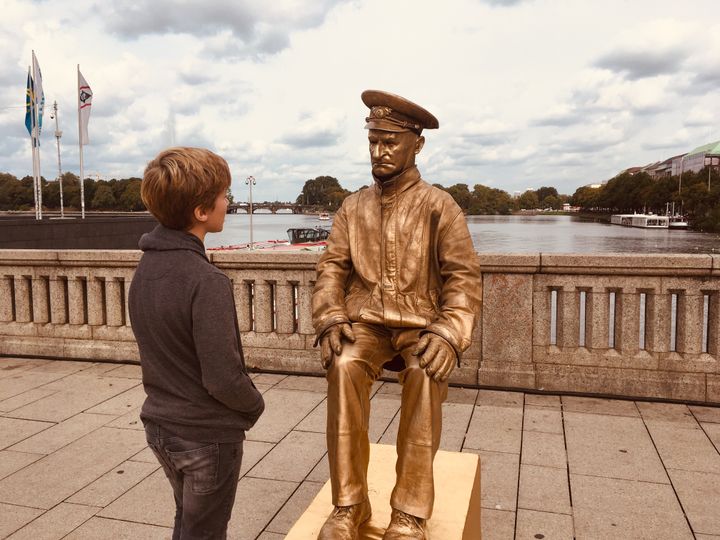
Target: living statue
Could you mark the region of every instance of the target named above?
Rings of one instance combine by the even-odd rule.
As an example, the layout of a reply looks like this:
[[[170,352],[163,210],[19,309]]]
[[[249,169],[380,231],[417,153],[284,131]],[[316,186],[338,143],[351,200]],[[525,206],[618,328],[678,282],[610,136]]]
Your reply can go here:
[[[391,93],[369,90],[362,93],[362,100],[370,109],[366,122],[374,184],[349,196],[335,216],[327,248],[317,265],[317,280],[313,294],[313,321],[321,348],[322,366],[327,369],[328,389],[327,442],[334,509],[319,534],[319,540],[357,539],[360,526],[371,517],[367,480],[369,457],[368,429],[371,386],[385,368],[399,367],[402,388],[401,413],[397,442],[396,482],[391,496],[392,516],[383,540],[426,539],[426,520],[431,517],[434,500],[433,462],[441,438],[441,406],[447,395],[447,380],[469,343],[482,296],[477,258],[462,211],[449,194],[423,181],[414,161],[425,143],[421,130],[439,128],[438,120],[424,108]]]

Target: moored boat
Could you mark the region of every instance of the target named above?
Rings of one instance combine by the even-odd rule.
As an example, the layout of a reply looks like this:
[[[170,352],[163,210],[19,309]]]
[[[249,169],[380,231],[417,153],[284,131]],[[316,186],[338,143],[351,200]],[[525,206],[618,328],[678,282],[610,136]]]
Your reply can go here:
[[[613,224],[631,227],[655,229],[668,229],[670,220],[668,216],[662,216],[654,214],[616,214],[611,216],[611,223]]]

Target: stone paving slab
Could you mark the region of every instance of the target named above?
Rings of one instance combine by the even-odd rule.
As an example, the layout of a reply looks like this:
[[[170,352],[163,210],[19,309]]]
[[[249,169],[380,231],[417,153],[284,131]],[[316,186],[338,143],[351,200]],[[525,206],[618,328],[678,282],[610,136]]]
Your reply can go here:
[[[74,504],[61,503],[28,524],[10,536],[8,540],[59,540],[63,538],[92,517],[99,509],[94,507]]]
[[[441,444],[446,449],[480,454],[482,467],[482,527],[484,540],[629,538],[720,539],[720,452],[720,408],[504,391],[451,388],[443,412],[444,429]],[[146,443],[138,415],[144,396],[138,365],[0,358],[0,539],[169,539],[174,515],[174,503],[167,479]],[[266,397],[266,412],[256,427],[247,433],[238,492],[228,539],[279,540],[329,477],[325,444],[326,383],[324,378],[265,373],[251,375]],[[373,384],[369,435],[371,442],[394,443],[398,429],[401,388],[397,383],[380,381]]]

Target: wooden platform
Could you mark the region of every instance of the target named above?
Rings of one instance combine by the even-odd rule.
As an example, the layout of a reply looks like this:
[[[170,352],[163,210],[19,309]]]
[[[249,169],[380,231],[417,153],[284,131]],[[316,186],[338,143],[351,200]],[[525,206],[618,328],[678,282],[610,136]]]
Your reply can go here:
[[[480,465],[479,456],[475,454],[439,451],[436,456],[434,467],[436,496],[432,519],[428,523],[427,533],[430,540],[480,540]],[[394,445],[378,445],[372,444],[368,477],[369,492],[373,513],[372,518],[360,529],[360,540],[380,540],[390,519],[391,510],[389,502],[395,479],[396,450]],[[285,540],[315,540],[321,527],[332,510],[330,481],[328,481],[287,535]]]

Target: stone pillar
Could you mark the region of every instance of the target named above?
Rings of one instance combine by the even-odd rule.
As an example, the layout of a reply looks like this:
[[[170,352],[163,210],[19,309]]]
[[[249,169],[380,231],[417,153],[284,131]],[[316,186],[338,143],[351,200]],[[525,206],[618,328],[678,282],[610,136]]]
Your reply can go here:
[[[13,319],[13,289],[12,277],[3,275],[4,276],[0,276],[0,322],[11,322]]]
[[[105,284],[103,279],[91,276],[87,277],[87,316],[88,324],[92,326],[101,326],[105,324],[105,299],[104,288]]]
[[[50,319],[49,314],[50,309],[48,303],[49,292],[48,281],[48,277],[44,276],[35,276],[31,278],[32,296],[32,301],[33,307],[32,311],[33,317],[33,322],[40,323],[48,323]]]
[[[589,323],[586,327],[586,347],[595,351],[607,350],[609,346],[608,326],[609,322],[609,294],[606,289],[598,287],[594,287],[586,294],[586,315],[589,319]]]
[[[622,356],[634,357],[639,351],[640,338],[639,334],[640,330],[640,299],[638,290],[628,288],[616,293],[616,340],[615,349],[621,352]]]
[[[704,301],[704,296],[702,292],[694,288],[685,290],[678,294],[677,311],[677,338],[676,349],[678,353],[695,354],[701,354],[702,350]]]
[[[247,332],[252,330],[253,322],[253,315],[251,307],[250,292],[251,282],[244,280],[233,280],[233,286],[239,329],[242,332]]]
[[[558,290],[557,299],[558,303],[557,320],[557,346],[561,348],[577,348],[579,345],[579,317],[580,313],[579,292],[571,287],[566,289]]]
[[[479,383],[483,385],[515,387],[535,388],[535,367],[533,363],[533,274],[487,273],[483,277],[482,337],[482,357],[478,374]]]
[[[255,281],[254,298],[255,332],[260,333],[268,333],[273,331],[273,306],[272,283],[262,280]]]
[[[716,357],[716,360],[720,353],[720,293],[716,291],[709,296],[708,327],[708,354]]]
[[[105,298],[106,316],[106,325],[115,327],[123,325],[123,313],[124,309],[123,302],[122,283],[116,278],[110,278],[105,281],[105,286],[106,294]]]
[[[64,277],[54,276],[49,283],[50,290],[51,320],[52,324],[68,324],[67,316],[66,293],[67,282]]]
[[[315,333],[312,322],[312,291],[314,286],[314,282],[307,283],[309,284],[301,283],[298,287],[298,333],[308,335],[312,335]]]
[[[68,278],[67,287],[68,285],[68,302],[69,322],[73,325],[80,325],[84,324],[86,320],[85,305],[85,293],[83,280],[78,277],[74,276]]]
[[[672,310],[671,305],[671,294],[654,290],[646,294],[646,349],[650,352],[657,353],[668,352],[670,345],[670,334]]]
[[[21,276],[15,275],[13,278],[14,282],[15,300],[15,320],[18,322],[31,322],[31,314],[32,310],[31,299],[30,278],[26,276]]]
[[[277,332],[280,334],[292,334],[295,329],[295,304],[293,296],[293,284],[286,282],[275,284],[276,298],[276,306]]]

